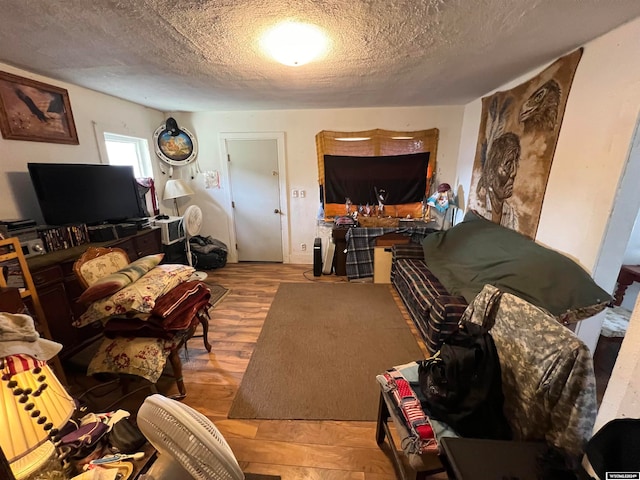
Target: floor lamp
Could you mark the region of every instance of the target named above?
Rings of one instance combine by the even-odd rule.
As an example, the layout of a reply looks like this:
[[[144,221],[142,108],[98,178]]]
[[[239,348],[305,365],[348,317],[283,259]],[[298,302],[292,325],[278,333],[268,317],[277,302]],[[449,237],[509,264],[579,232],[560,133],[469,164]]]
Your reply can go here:
[[[180,216],[177,200],[179,198],[192,195],[195,193],[184,180],[180,179],[171,179],[166,182],[164,189],[163,196],[163,200],[173,199],[176,212],[177,216]]]

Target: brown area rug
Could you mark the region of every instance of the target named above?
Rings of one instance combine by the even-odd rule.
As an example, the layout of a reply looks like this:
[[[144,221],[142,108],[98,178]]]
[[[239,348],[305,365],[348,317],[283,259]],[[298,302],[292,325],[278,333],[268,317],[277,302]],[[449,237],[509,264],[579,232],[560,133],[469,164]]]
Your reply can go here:
[[[422,358],[423,354],[393,299],[388,285],[331,283],[285,284],[280,285],[267,316],[256,346],[230,411],[229,418],[372,421],[376,419],[379,391],[375,376],[393,366]]]

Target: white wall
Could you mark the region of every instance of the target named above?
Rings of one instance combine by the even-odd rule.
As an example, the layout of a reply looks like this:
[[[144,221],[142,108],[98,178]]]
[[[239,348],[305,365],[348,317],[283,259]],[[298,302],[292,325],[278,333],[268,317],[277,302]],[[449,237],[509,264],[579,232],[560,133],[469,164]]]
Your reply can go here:
[[[223,132],[285,132],[287,190],[304,189],[307,193],[306,198],[288,199],[288,205],[283,205],[289,226],[290,262],[312,264],[312,248],[304,252],[299,250],[300,243],[313,246],[313,239],[317,236],[316,219],[319,204],[315,136],[321,130],[355,131],[377,128],[393,130],[419,130],[437,127],[440,131],[437,165],[438,181],[454,182],[463,112],[463,107],[431,107],[237,112],[173,113],[179,124],[188,128],[196,135],[199,144],[198,167],[201,171],[214,170],[223,173],[219,135]],[[44,223],[27,170],[27,162],[75,163],[101,163],[95,131],[95,123],[99,130],[145,138],[149,141],[158,197],[161,198],[168,170],[166,164],[161,170],[153,150],[153,132],[169,115],[136,104],[9,66],[0,63],[1,70],[68,89],[80,145],[68,145],[0,139],[0,219],[19,218],[33,218],[39,223]],[[179,200],[181,212],[190,204],[197,204],[204,210],[205,222],[201,233],[229,243],[231,221],[227,179],[222,178],[222,189],[205,189],[202,175],[191,176],[196,170],[188,167],[174,169],[174,178],[183,178],[190,182],[197,192],[193,197]],[[172,214],[173,204],[160,200],[161,211]]]
[[[153,132],[164,121],[164,116],[161,112],[77,86],[33,74],[1,63],[0,70],[64,88],[68,90],[71,106],[79,140],[79,145],[64,145],[60,144],[0,139],[0,219],[19,218],[34,218],[40,225],[43,221],[27,169],[27,162],[66,163],[101,163],[94,130],[94,121],[109,132],[147,138],[151,149]]]
[[[637,298],[630,320],[628,328],[624,338],[596,420],[596,430],[612,418],[627,417],[640,417],[640,406],[637,400],[637,392],[640,388],[640,378],[637,374],[640,363],[640,349],[637,342],[640,337],[640,298]],[[618,231],[630,230],[635,216],[640,209],[640,189],[638,189],[638,178],[640,178],[640,129],[637,125],[630,150],[629,157],[621,182],[621,187],[618,193],[608,229],[604,239],[604,244],[595,272],[612,270],[609,265],[622,256],[619,252],[624,251],[628,234],[619,239]],[[617,269],[610,272],[611,276],[617,275]],[[616,261],[614,267],[619,268],[620,261]]]
[[[639,214],[636,218],[630,239],[625,252],[622,263],[628,265],[636,265],[640,264],[640,211]],[[636,282],[627,288],[623,300],[621,307],[632,310],[640,293],[640,283]]]
[[[593,272],[620,178],[625,164],[640,105],[640,59],[637,55],[637,48],[640,41],[640,19],[613,31],[587,44],[577,69],[567,104],[544,199],[536,240],[570,256],[588,270]],[[458,176],[468,192],[481,112],[481,98],[465,106],[458,170]],[[527,80],[546,67],[546,65],[495,90],[506,90]],[[600,280],[602,287],[612,292],[615,277]]]
[[[198,139],[199,145],[198,163],[201,170],[216,170],[222,173],[220,140],[219,135],[223,132],[285,132],[288,205],[283,205],[284,213],[288,216],[290,255],[291,263],[312,263],[312,251],[309,247],[306,252],[299,251],[299,244],[304,243],[310,246],[317,235],[316,220],[319,205],[318,176],[315,135],[322,130],[347,131],[358,131],[376,128],[407,131],[438,128],[440,132],[437,162],[438,181],[454,182],[463,112],[463,107],[415,107],[403,108],[342,109],[238,112],[213,112],[186,114],[175,113],[174,117],[192,131]],[[229,240],[230,211],[228,197],[228,179],[222,177],[222,188],[204,190],[202,178],[197,177],[193,183],[198,193],[189,200],[204,209],[205,221],[201,235],[210,235],[228,244]],[[291,189],[306,190],[306,198],[290,198]]]
[[[630,264],[635,265],[640,264],[640,216],[639,214],[635,221],[632,233],[626,250],[622,261],[626,264]]]
[[[637,53],[640,42],[640,18],[585,45],[584,52],[577,69],[567,104],[543,205],[536,240],[568,255],[593,274],[597,284],[612,293],[625,249],[637,212],[637,204],[640,199],[637,178],[627,179],[636,192],[626,192],[623,213],[611,223],[615,239],[603,247],[621,176],[629,158],[640,105],[640,58]],[[461,138],[458,176],[468,192],[481,112],[481,98],[466,105]],[[594,351],[603,318],[599,315],[579,323],[577,333]],[[640,356],[639,348],[623,348],[618,361],[636,365]],[[506,90],[528,79],[546,67],[545,65],[497,89]],[[632,357],[622,358],[622,352],[631,353]],[[606,415],[616,414],[610,411]]]

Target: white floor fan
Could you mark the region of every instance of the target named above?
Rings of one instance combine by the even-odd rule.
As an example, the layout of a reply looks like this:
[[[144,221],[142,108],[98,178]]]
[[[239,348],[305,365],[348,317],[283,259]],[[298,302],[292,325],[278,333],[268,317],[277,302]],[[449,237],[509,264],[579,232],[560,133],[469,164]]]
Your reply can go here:
[[[191,205],[186,210],[183,216],[183,226],[186,238],[186,245],[187,259],[189,266],[194,267],[190,244],[190,238],[199,234],[202,226],[202,210],[197,205]],[[206,272],[199,271],[195,271],[190,279],[193,280],[204,281],[208,276]]]
[[[213,423],[201,413],[186,405],[158,394],[154,394],[146,398],[137,415],[137,424],[143,434],[158,452],[158,458],[148,471],[148,475],[155,480],[243,480],[245,477],[228,443]]]

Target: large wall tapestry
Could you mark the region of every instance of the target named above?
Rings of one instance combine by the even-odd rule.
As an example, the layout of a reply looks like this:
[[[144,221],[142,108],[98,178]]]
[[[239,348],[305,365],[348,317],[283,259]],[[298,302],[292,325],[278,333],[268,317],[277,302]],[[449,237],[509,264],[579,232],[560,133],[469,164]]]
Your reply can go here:
[[[469,207],[489,219],[521,233],[531,238],[535,237],[549,174],[566,104],[574,74],[582,54],[582,48],[559,59],[534,78],[508,91],[498,92],[482,99],[482,115],[469,195]]]

